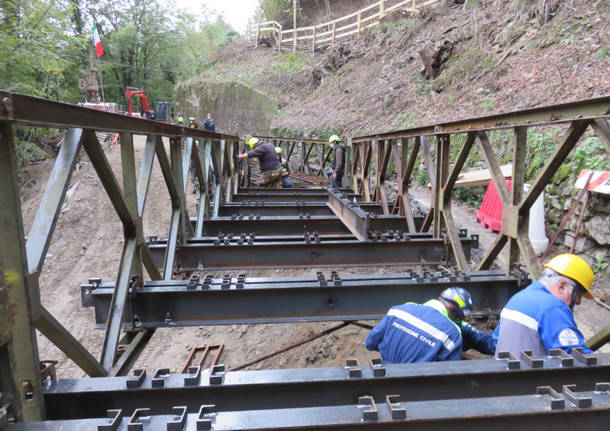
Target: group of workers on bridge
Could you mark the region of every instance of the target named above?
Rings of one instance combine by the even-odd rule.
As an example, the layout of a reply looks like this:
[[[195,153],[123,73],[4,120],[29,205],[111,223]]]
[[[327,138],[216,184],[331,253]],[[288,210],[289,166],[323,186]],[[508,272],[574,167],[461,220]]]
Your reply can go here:
[[[290,168],[287,160],[283,159],[282,155],[283,151],[281,147],[275,147],[270,142],[262,141],[255,137],[251,137],[248,142],[250,150],[238,155],[238,159],[258,158],[260,169],[262,173],[258,186],[272,188],[294,188],[289,177]],[[342,144],[338,135],[332,135],[328,142],[334,151],[334,156],[331,167],[331,188],[338,188],[342,187],[345,162],[345,148]]]
[[[215,122],[210,113],[209,112],[203,122],[205,132],[206,131],[215,132]],[[199,125],[196,121],[194,117],[189,117],[189,121],[187,127],[192,128],[198,129]],[[179,116],[176,124],[180,126],[185,126],[185,121],[183,117]]]
[[[381,321],[369,334],[365,341],[366,349],[379,351],[385,363],[410,363],[461,359],[462,352],[472,348],[484,354],[497,356],[499,352],[509,352],[519,359],[521,351],[531,351],[534,357],[543,357],[550,354],[550,349],[561,349],[569,353],[574,348],[582,348],[583,353],[592,353],[585,343],[584,338],[574,320],[573,307],[581,302],[582,297],[593,299],[591,288],[594,280],[594,273],[585,260],[573,254],[560,254],[549,261],[544,267],[543,275],[511,298],[501,312],[499,323],[492,335],[479,331],[463,320],[472,311],[472,299],[467,290],[460,287],[452,287],[442,292],[438,299],[432,299],[423,304],[408,303],[392,307]]]

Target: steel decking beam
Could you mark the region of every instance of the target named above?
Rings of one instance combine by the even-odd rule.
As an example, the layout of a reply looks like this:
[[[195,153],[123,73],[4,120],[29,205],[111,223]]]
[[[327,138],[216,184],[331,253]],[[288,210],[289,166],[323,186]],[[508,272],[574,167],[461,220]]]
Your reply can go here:
[[[292,241],[282,241],[265,243],[259,242],[239,244],[204,244],[190,240],[176,250],[175,263],[177,271],[194,271],[200,269],[248,268],[253,269],[275,267],[291,268],[310,267],[349,266],[401,265],[410,264],[450,264],[453,260],[453,254],[443,238],[411,238],[407,236],[397,240],[369,241],[344,240],[320,242]],[[161,267],[166,249],[166,244],[149,243],[148,247],[155,264]],[[478,236],[474,235],[470,238],[460,237],[467,259],[470,259],[471,249],[478,247]]]
[[[233,195],[232,202],[248,203],[288,203],[293,205],[299,202],[318,203],[326,203],[330,197],[328,191],[323,193],[295,194],[266,194],[244,193],[238,193]],[[343,196],[352,200],[360,201],[360,194],[347,193]]]
[[[560,392],[562,385],[578,382],[578,391],[590,391],[595,389],[595,383],[607,380],[610,370],[610,353],[590,355],[596,359],[596,365],[588,366],[569,355],[545,357],[535,368],[524,361],[513,361],[509,370],[507,359],[494,359],[406,364],[361,364],[342,367],[238,371],[225,372],[222,365],[205,371],[187,385],[184,378],[194,379],[190,374],[166,374],[160,377],[145,376],[140,381],[133,376],[109,378],[58,380],[45,387],[46,412],[49,419],[70,419],[103,417],[108,409],[122,409],[124,415],[130,415],[134,409],[143,407],[150,408],[153,414],[168,414],[174,405],[186,406],[188,412],[196,412],[203,400],[216,406],[216,411],[279,409],[295,407],[334,406],[354,403],[363,395],[371,396],[380,404],[387,394],[399,395],[402,402],[523,395],[535,393],[538,386],[550,385]],[[567,360],[572,361],[572,366],[561,365]]]
[[[241,276],[215,279],[210,276],[190,280],[148,281],[132,295],[125,314],[125,327],[131,327],[133,321],[139,327],[146,328],[230,324],[357,320],[381,318],[392,305],[409,301],[424,302],[437,296],[449,286],[462,286],[469,290],[478,311],[482,313],[497,313],[519,288],[519,280],[496,271],[473,272],[464,274],[448,273],[424,274],[412,271],[404,273],[371,275],[347,275],[342,277],[335,272],[325,275],[291,278],[248,278]],[[83,306],[94,306],[97,327],[104,327],[115,283],[82,286]]]
[[[291,203],[250,204],[246,203],[235,202],[231,203],[225,203],[220,206],[218,216],[222,217],[233,216],[291,216],[306,215],[315,216],[324,215],[329,216],[334,214],[326,203],[306,202],[297,204]],[[359,203],[360,208],[367,212],[381,215],[383,212],[381,205],[374,203]]]
[[[231,233],[236,234],[245,233],[259,235],[279,235],[284,234],[288,235],[318,232],[320,234],[342,234],[350,232],[337,217],[328,215],[329,216],[312,216],[308,217],[298,216],[269,216],[259,217],[253,216],[223,217],[203,219],[203,236],[217,236],[221,233],[227,234]],[[369,219],[370,230],[384,232],[389,230],[407,232],[408,227],[404,216],[396,215],[384,216],[380,215]],[[414,217],[416,227],[418,230],[423,221],[423,217]],[[193,226],[196,222],[196,218],[191,218]]]
[[[368,213],[364,211],[354,203],[349,200],[349,196],[330,191],[328,192],[328,206],[349,230],[352,233],[361,241],[366,241],[368,233],[370,229],[370,217]]]

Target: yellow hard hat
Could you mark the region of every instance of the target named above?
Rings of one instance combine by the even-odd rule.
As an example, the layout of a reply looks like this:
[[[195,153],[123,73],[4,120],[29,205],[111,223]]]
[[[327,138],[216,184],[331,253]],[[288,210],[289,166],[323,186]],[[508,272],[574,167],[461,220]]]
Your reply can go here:
[[[179,118],[178,116],[178,122],[184,122],[184,118],[180,116]]]
[[[275,150],[277,154],[281,155],[283,151],[281,147],[277,146],[279,147],[275,147]]]
[[[329,141],[327,142],[331,143],[336,142],[340,142],[340,139],[338,135],[332,135],[329,139]]]
[[[562,275],[578,282],[581,286],[585,288],[587,292],[584,296],[588,299],[594,299],[591,289],[594,279],[594,274],[591,268],[585,260],[576,255],[567,253],[558,255],[551,259],[543,268],[549,268]]]
[[[258,138],[254,137],[253,137],[248,141],[248,145],[252,148],[259,142]]]

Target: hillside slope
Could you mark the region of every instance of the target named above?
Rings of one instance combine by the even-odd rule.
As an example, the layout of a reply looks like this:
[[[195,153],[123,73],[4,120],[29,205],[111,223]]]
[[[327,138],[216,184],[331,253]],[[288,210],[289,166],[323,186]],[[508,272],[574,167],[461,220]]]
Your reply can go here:
[[[203,73],[195,80],[240,80],[264,91],[280,101],[280,109],[274,124],[275,130],[310,135],[320,135],[329,130],[350,134],[378,132],[422,125],[427,123],[558,103],[604,95],[610,93],[610,58],[608,52],[610,4],[605,0],[560,2],[548,23],[542,26],[536,0],[526,7],[519,0],[487,2],[471,1],[452,6],[452,1],[442,2],[412,18],[389,19],[380,28],[327,50],[315,53],[276,53],[264,45],[254,49],[252,44],[235,44],[225,50],[217,60],[215,67]],[[452,46],[437,77],[428,81],[420,74],[423,64],[418,52],[422,50],[429,54],[439,45]]]

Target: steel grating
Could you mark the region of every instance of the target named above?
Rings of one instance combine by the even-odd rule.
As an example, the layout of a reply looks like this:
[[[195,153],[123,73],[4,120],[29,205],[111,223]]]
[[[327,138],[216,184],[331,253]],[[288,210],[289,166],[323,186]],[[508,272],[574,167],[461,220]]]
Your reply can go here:
[[[281,234],[290,235],[302,234],[306,232],[322,234],[342,234],[350,232],[336,216],[311,216],[307,217],[301,216],[241,216],[210,218],[203,219],[202,232],[203,236],[217,236],[222,233],[227,234],[234,234],[246,233],[258,235],[277,235]],[[375,217],[369,217],[370,229],[378,232],[397,231],[408,232],[408,227],[404,216],[394,215],[385,216],[379,215]],[[416,229],[419,230],[423,222],[423,216],[414,217]],[[197,219],[192,217],[191,222],[195,228]]]
[[[280,239],[276,241],[264,241],[254,235],[240,235],[240,237],[225,238],[222,242],[214,243],[193,239],[187,241],[175,250],[175,271],[216,270],[234,268],[246,268],[253,269],[281,267],[285,268],[343,266],[353,266],[443,264],[450,264],[454,261],[452,249],[444,238],[433,238],[430,234],[376,233],[367,241],[352,239],[336,240],[332,239],[323,241],[319,235],[305,235],[298,241]],[[147,245],[153,261],[159,268],[163,265],[167,247],[167,241],[153,238]],[[472,235],[468,239],[466,230],[462,230],[459,235],[467,259],[470,259],[471,250],[478,247],[478,235]]]
[[[386,394],[397,394],[402,401],[437,400],[532,394],[540,386],[550,386],[560,390],[562,385],[578,382],[578,390],[594,391],[596,382],[607,381],[610,374],[610,354],[574,355],[553,351],[551,355],[534,362],[529,360],[497,359],[421,363],[417,364],[381,364],[378,359],[362,366],[355,360],[348,360],[345,367],[236,371],[226,371],[224,366],[218,365],[209,370],[192,367],[188,373],[171,374],[168,369],[159,369],[150,377],[138,370],[128,377],[85,379],[68,379],[53,381],[45,387],[46,416],[51,419],[70,419],[103,417],[107,409],[122,409],[125,415],[140,407],[150,408],[153,414],[168,414],[175,405],[186,406],[189,413],[196,412],[202,401],[215,404],[217,411],[279,409],[295,407],[334,406],[356,403],[360,396],[371,396],[380,403]]]
[[[485,271],[461,273],[437,272],[439,273],[409,272],[392,274],[340,275],[335,272],[306,277],[248,278],[242,275],[233,276],[229,273],[222,278],[192,276],[190,280],[149,281],[131,295],[124,317],[124,327],[131,327],[133,323],[144,328],[230,324],[380,319],[392,305],[409,301],[422,302],[437,296],[449,286],[465,286],[470,292],[477,311],[481,313],[497,313],[519,288],[520,280],[497,271]],[[106,323],[115,283],[100,283],[96,280],[91,280],[95,282],[81,286],[83,306],[94,306],[97,327],[103,327]]]

